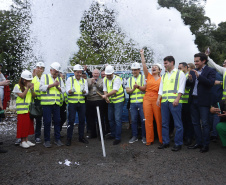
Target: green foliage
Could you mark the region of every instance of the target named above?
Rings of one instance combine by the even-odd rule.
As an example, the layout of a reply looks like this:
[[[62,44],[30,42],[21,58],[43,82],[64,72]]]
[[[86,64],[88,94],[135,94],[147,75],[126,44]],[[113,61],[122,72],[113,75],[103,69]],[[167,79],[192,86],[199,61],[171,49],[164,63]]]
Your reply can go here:
[[[82,17],[80,26],[81,36],[77,42],[77,44],[79,47],[79,51],[74,56],[71,60],[71,65],[78,63],[84,64],[88,64],[125,63],[130,63],[139,60],[140,62],[139,49],[135,48],[135,44],[133,40],[127,38],[118,26],[115,21],[115,12],[106,8],[105,6],[101,6],[97,3],[93,3],[88,11],[85,11],[83,17]],[[152,60],[152,52],[147,49],[147,58],[150,63]]]

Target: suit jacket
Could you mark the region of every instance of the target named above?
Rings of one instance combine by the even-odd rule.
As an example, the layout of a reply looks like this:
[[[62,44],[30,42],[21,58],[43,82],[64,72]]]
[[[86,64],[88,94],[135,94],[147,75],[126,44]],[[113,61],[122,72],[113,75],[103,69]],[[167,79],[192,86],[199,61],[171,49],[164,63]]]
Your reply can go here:
[[[214,85],[216,77],[216,71],[212,68],[211,68],[206,65],[203,70],[201,74],[198,78],[197,92],[198,96],[197,95],[199,107],[200,106],[204,106],[204,107],[208,106],[208,108],[211,104],[211,89]],[[186,85],[191,88],[190,89],[189,98],[189,102],[193,102],[192,101],[194,97],[192,96],[195,84],[196,78],[195,72],[194,71],[190,71],[193,80],[191,81],[188,79],[187,78]],[[198,69],[194,69],[197,70],[198,72]]]

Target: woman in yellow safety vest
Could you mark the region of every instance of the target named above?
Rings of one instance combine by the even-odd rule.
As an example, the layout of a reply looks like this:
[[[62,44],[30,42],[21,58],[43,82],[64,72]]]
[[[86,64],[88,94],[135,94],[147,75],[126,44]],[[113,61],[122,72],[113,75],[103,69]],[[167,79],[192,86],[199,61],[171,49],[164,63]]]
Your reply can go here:
[[[15,93],[17,97],[16,101],[17,117],[17,138],[21,138],[21,141],[20,146],[24,148],[28,148],[31,146],[35,146],[35,144],[29,141],[28,140],[28,135],[33,135],[34,133],[34,124],[33,119],[30,118],[29,110],[29,106],[32,100],[36,95],[34,92],[34,84],[31,83],[32,78],[33,80],[32,73],[27,70],[26,70],[22,72],[21,77],[19,81],[19,83],[14,86],[13,93]]]

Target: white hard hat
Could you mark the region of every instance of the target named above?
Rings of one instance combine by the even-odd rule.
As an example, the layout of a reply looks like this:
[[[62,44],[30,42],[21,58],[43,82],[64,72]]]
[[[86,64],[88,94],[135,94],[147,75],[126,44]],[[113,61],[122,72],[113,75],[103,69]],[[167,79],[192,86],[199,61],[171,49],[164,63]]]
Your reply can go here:
[[[153,66],[157,66],[161,69],[159,70],[162,70],[162,65],[158,63],[154,63],[154,64],[151,65]]]
[[[131,69],[140,69],[140,64],[136,62],[132,63]]]
[[[45,69],[45,64],[42,62],[37,62],[36,65],[36,67],[44,67]]]
[[[114,69],[113,66],[109,65],[105,68],[105,73],[106,75],[110,75],[114,73]]]
[[[26,80],[32,80],[33,79],[32,74],[30,71],[26,70],[24,70],[21,74],[21,78],[25,79]]]
[[[56,71],[60,71],[61,69],[61,65],[57,62],[55,62],[51,64],[50,67],[56,70]]]
[[[77,64],[73,67],[73,71],[82,70],[83,70],[83,68],[80,64]]]

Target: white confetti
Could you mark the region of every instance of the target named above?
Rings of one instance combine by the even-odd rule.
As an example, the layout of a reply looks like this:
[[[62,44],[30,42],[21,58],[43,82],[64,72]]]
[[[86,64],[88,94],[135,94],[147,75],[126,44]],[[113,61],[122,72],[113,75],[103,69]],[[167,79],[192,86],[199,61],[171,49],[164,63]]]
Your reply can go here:
[[[70,166],[71,162],[67,159],[66,159],[64,164],[68,166]]]

